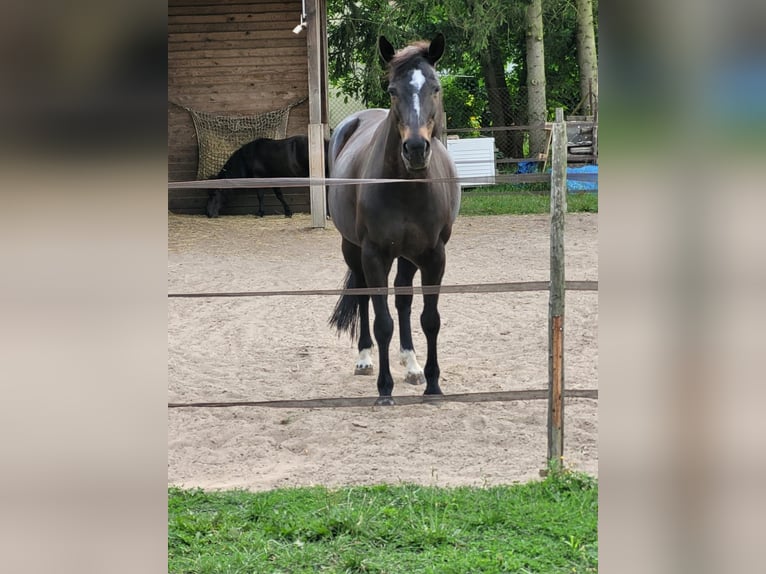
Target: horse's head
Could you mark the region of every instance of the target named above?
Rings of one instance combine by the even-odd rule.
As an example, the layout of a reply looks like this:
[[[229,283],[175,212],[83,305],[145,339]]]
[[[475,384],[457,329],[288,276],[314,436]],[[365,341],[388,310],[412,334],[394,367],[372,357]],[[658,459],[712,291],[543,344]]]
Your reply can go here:
[[[434,66],[444,52],[445,42],[443,34],[438,34],[430,44],[425,42],[415,43],[397,52],[384,36],[379,37],[379,50],[382,57],[389,67],[389,78],[388,89],[391,99],[391,113],[397,124],[401,140],[401,155],[408,170],[422,170],[428,167],[431,154],[431,139],[440,135],[443,110],[440,84],[435,72]]]

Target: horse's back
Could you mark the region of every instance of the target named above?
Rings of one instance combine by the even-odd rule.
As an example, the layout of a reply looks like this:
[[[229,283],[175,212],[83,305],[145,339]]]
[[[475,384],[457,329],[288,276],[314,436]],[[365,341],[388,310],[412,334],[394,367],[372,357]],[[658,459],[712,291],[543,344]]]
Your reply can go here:
[[[221,178],[250,177],[306,177],[309,173],[308,137],[304,136],[295,136],[283,139],[258,138],[241,146],[229,159],[217,177]]]
[[[308,140],[307,136],[295,136],[280,140],[257,140],[260,144],[254,165],[260,176],[265,177],[307,177],[309,171]]]
[[[389,112],[384,109],[368,109],[352,114],[344,119],[333,132],[329,147],[332,167],[331,169],[332,177],[360,177],[360,155],[367,150],[367,146],[372,139],[373,134]]]

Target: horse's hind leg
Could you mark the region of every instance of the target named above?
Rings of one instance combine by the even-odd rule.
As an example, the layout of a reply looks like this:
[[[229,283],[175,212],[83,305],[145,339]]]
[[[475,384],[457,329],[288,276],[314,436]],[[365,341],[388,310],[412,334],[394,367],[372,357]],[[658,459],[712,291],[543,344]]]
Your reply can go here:
[[[421,325],[427,340],[427,357],[424,371],[426,379],[425,395],[442,394],[439,384],[440,369],[438,364],[437,349],[437,339],[440,328],[440,316],[438,310],[438,294],[423,294],[424,309],[421,315]],[[445,265],[445,253],[443,244],[439,243],[421,267],[422,286],[431,285],[440,285],[443,276]]]
[[[358,357],[355,366],[354,375],[371,375],[375,372],[372,357],[372,339],[369,324],[369,295],[357,295],[359,319]],[[342,251],[346,262],[354,276],[354,287],[363,288],[367,286],[364,276],[361,260],[361,248],[343,239],[342,244]]]
[[[422,369],[417,360],[412,339],[411,324],[411,311],[413,294],[396,294],[395,299],[395,305],[398,313],[400,340],[400,364],[408,369],[403,382],[415,385],[424,384],[426,379]],[[398,260],[397,272],[394,282],[394,286],[412,286],[414,276],[417,271],[416,265],[401,256]]]
[[[284,210],[285,217],[290,218],[293,214],[290,208],[285,200],[282,192],[280,188],[273,188],[274,193],[276,197],[282,205]]]
[[[360,295],[358,298],[359,309],[360,331],[358,345],[358,358],[355,367],[355,375],[370,375],[374,374],[374,364],[372,358],[372,348],[373,344],[369,324],[369,295]],[[361,288],[367,286],[362,278],[359,287]]]
[[[258,206],[257,217],[264,217],[263,203],[264,197],[264,188],[257,188],[256,190],[258,201]]]

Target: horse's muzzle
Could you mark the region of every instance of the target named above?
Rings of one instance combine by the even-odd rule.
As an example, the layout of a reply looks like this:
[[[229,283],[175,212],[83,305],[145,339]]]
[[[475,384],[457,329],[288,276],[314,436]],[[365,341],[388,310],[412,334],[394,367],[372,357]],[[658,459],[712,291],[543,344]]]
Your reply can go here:
[[[420,137],[413,137],[404,141],[402,145],[402,155],[405,165],[408,170],[422,170],[428,167],[431,153],[431,148],[430,143],[427,139]]]

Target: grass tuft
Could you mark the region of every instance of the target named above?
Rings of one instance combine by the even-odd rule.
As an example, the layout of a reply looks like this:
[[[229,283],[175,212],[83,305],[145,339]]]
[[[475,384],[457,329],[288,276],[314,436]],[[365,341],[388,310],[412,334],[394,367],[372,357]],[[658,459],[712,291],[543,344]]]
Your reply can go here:
[[[529,186],[540,184],[505,184],[501,185],[465,189],[462,194],[460,214],[465,216],[478,215],[525,214],[542,214],[550,212],[550,195],[548,190],[533,189]],[[574,192],[567,194],[567,211],[571,213],[576,212],[598,212],[598,194],[587,192]]]
[[[598,485],[594,478],[566,471],[549,475],[545,480],[519,485],[484,488],[440,488],[411,485],[351,487],[333,490],[320,487],[289,489],[255,493],[242,491],[208,492],[170,488],[168,494],[168,571],[175,573],[315,572],[336,573],[421,573],[510,572],[580,573],[597,572],[597,539]]]

